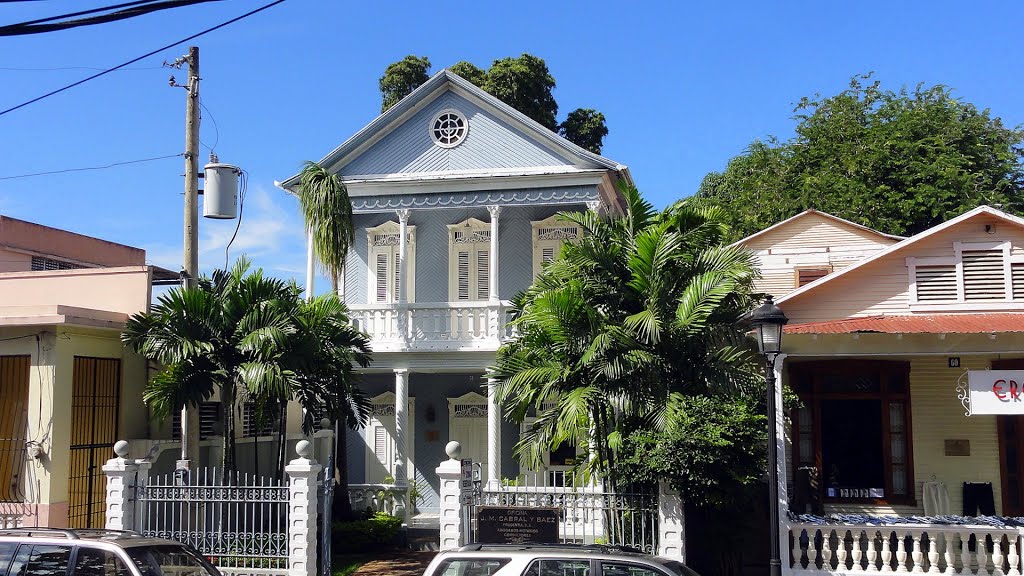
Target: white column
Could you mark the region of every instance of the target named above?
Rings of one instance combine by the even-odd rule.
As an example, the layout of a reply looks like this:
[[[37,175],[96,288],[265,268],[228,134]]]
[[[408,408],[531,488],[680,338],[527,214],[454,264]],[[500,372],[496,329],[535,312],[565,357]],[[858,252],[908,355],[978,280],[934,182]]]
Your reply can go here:
[[[439,547],[440,551],[457,549],[466,543],[463,534],[463,519],[461,499],[461,445],[456,441],[451,441],[445,446],[449,459],[441,463],[435,470],[439,480]]]
[[[403,304],[408,301],[407,288],[408,283],[407,278],[408,236],[408,229],[409,209],[400,209],[396,211],[399,219],[400,228],[399,251],[399,276],[397,301]]]
[[[315,294],[315,253],[313,241],[313,231],[307,231],[307,252],[306,275],[305,297],[307,301],[311,300]]]
[[[787,458],[785,448],[786,431],[782,389],[784,385],[783,376],[784,372],[783,368],[786,354],[778,354],[774,363],[776,407],[776,436],[778,460],[777,465],[778,488],[779,532],[779,545],[783,574],[791,574],[791,567],[789,537],[790,528],[786,512],[788,508],[788,495],[786,467]]]
[[[499,300],[498,287],[499,289],[498,278],[499,275],[498,266],[499,259],[498,254],[499,249],[498,240],[498,228],[499,214],[501,210],[500,206],[494,205],[487,207],[491,217],[490,226],[490,241],[489,262],[490,266],[489,277],[489,301],[494,302]]]
[[[675,559],[681,562],[685,562],[685,521],[683,504],[679,493],[671,488],[667,482],[659,480],[659,493],[658,497],[659,517],[658,555],[664,557]]]
[[[488,486],[496,488],[500,486],[501,476],[501,410],[497,400],[497,380],[488,377],[487,383],[488,418],[487,422],[488,444],[488,458],[487,481]]]
[[[600,200],[593,200],[591,201],[587,201],[586,204],[589,210],[595,213],[600,213],[600,210],[602,203]]]
[[[310,459],[313,451],[312,445],[307,440],[300,440],[295,447],[299,457],[289,462],[285,469],[289,479],[288,530],[288,576],[316,576],[317,554],[317,544],[318,480],[322,466]]]
[[[395,377],[395,466],[394,475],[396,485],[404,487],[407,483],[408,472],[407,467],[408,441],[407,433],[408,419],[407,411],[409,396],[408,382],[409,376],[407,368],[394,369]]]
[[[145,479],[151,464],[145,461],[141,462],[127,458],[128,454],[128,443],[122,440],[115,443],[114,448],[116,457],[109,460],[102,468],[106,478],[106,498],[105,529],[114,530],[136,530],[142,527],[136,526],[135,502],[133,495],[133,489],[138,482]]]

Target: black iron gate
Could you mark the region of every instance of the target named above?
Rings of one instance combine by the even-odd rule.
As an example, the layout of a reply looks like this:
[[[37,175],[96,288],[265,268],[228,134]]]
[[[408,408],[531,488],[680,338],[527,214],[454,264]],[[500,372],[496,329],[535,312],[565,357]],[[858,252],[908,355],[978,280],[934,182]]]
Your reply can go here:
[[[103,528],[105,520],[105,478],[101,467],[112,456],[111,447],[117,440],[119,416],[120,380],[121,364],[119,359],[80,357],[76,355],[74,359],[69,480],[69,503],[68,520],[70,528]]]

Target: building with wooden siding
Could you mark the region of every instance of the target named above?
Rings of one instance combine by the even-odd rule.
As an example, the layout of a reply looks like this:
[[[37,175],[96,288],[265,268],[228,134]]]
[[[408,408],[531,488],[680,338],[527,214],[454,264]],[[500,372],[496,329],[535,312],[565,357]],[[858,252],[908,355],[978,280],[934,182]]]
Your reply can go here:
[[[153,279],[171,279],[178,275],[146,264],[143,250],[7,217],[0,215],[0,527],[29,526],[104,527],[105,478],[100,468],[110,456],[112,443],[124,436],[148,437],[148,421],[141,397],[146,380],[146,363],[120,345],[120,332],[129,315],[149,308]]]
[[[842,225],[850,251],[869,249],[869,253],[800,288],[776,258],[765,270],[765,290],[779,295],[777,302],[790,319],[775,373],[802,401],[778,426],[785,439],[785,469],[780,471],[781,505],[811,518],[784,517],[782,550],[790,552],[789,571],[926,571],[950,573],[973,569],[979,573],[1019,573],[1020,553],[1017,529],[973,516],[1024,517],[1024,416],[969,415],[964,401],[967,370],[1024,369],[1024,220],[984,205],[929,230],[900,241]],[[742,241],[766,258],[784,241],[763,233]],[[837,218],[807,213],[791,221],[830,227]],[[807,245],[792,226],[783,236]],[[919,524],[901,524],[891,517],[918,517]],[[793,283],[766,283],[775,273]],[[823,254],[843,251],[841,238]],[[828,514],[859,514],[836,519],[822,520]],[[951,520],[939,516],[973,518]]]
[[[502,419],[494,398],[494,386],[482,377],[508,333],[507,318],[510,297],[528,287],[544,262],[554,258],[562,243],[577,238],[581,231],[555,217],[561,211],[618,211],[618,182],[631,183],[628,168],[572,144],[458,76],[443,70],[327,155],[319,163],[342,177],[352,199],[356,237],[344,271],[344,298],[357,325],[371,335],[374,363],[363,375],[361,384],[374,399],[371,424],[357,434],[349,434],[349,481],[353,484],[375,484],[391,477],[401,488],[416,483],[422,511],[437,510],[437,464],[447,458],[443,447],[452,439],[463,444],[463,457],[476,461],[484,481],[498,483],[521,473],[511,452],[520,430]],[[545,483],[564,481],[564,470],[571,467],[573,455],[553,453],[539,474]],[[294,193],[300,181],[295,175],[278,185]],[[307,284],[313,281],[313,261],[310,254]]]

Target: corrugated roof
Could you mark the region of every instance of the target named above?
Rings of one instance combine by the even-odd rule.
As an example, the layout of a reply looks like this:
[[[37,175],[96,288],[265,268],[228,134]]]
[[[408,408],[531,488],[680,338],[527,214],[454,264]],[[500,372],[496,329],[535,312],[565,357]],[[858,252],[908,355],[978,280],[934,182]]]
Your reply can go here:
[[[969,314],[947,314],[861,317],[831,321],[787,325],[784,332],[788,334],[831,334],[864,333],[909,334],[916,333],[932,333],[936,334],[949,333],[989,333],[1024,332],[1024,313],[971,313]]]

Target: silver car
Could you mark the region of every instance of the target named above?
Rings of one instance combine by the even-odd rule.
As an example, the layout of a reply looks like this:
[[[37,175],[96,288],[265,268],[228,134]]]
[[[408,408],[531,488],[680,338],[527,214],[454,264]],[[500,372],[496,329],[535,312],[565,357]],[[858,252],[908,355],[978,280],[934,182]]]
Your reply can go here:
[[[133,532],[102,530],[72,530],[41,528],[0,529],[0,576],[114,576],[220,576],[219,571],[189,546],[170,540],[145,537]]]
[[[472,544],[455,551],[440,552],[426,569],[424,576],[675,576],[698,576],[694,571],[677,561],[608,546],[596,545],[540,545],[534,544],[506,545]]]

